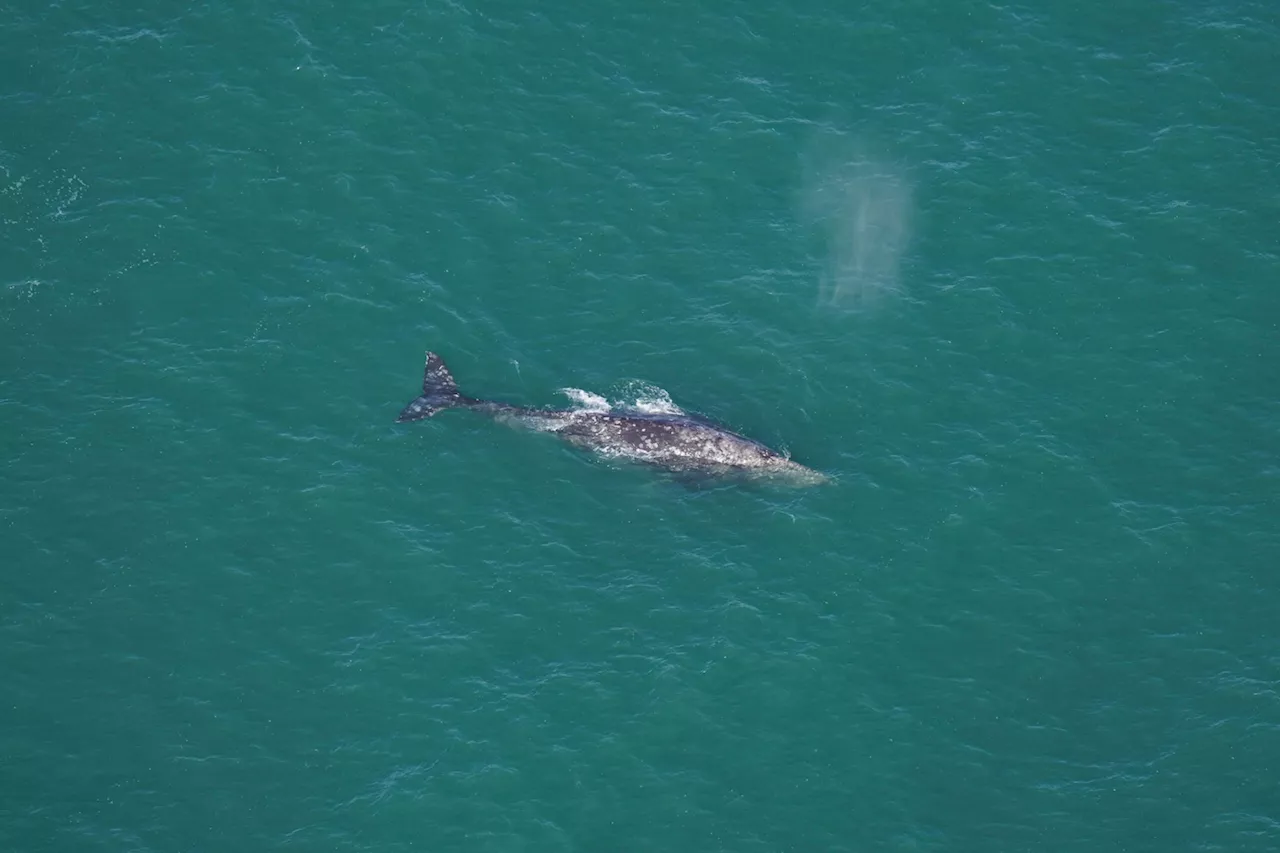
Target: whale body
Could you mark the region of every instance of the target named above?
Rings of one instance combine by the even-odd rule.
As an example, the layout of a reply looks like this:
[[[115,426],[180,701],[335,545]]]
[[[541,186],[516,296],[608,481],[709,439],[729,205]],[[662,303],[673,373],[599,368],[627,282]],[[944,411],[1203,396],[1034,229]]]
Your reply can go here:
[[[443,360],[435,352],[427,352],[422,394],[401,411],[396,422],[408,422],[428,418],[446,409],[461,408],[488,415],[504,422],[553,434],[574,445],[606,457],[636,461],[677,473],[689,472],[777,479],[801,485],[827,482],[825,474],[795,462],[786,455],[702,418],[681,412],[650,413],[625,409],[535,409],[463,396]]]

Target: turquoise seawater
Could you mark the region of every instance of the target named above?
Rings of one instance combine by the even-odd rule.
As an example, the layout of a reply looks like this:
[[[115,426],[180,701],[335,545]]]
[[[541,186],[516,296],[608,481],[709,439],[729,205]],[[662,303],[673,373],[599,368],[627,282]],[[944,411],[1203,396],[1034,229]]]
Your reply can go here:
[[[1266,0],[1049,4],[592,3],[71,3],[0,4],[0,851],[734,851],[1280,851],[1280,7]],[[564,387],[622,400],[663,393],[834,476],[835,484],[803,490],[682,483],[457,411],[405,426],[392,421],[418,390],[427,348],[445,356],[465,393],[528,405],[565,405]]]

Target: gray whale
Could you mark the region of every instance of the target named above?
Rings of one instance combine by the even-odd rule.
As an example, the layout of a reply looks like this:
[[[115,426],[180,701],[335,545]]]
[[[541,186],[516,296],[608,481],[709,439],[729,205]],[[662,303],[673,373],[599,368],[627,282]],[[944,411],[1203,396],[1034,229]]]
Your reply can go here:
[[[800,485],[818,484],[829,480],[825,474],[795,462],[782,453],[698,417],[681,412],[654,414],[623,409],[533,409],[464,396],[440,356],[428,351],[421,396],[409,403],[401,412],[396,422],[408,422],[428,418],[443,410],[457,408],[475,411],[508,423],[555,434],[563,440],[606,457],[633,460],[678,473],[691,472],[776,479]]]

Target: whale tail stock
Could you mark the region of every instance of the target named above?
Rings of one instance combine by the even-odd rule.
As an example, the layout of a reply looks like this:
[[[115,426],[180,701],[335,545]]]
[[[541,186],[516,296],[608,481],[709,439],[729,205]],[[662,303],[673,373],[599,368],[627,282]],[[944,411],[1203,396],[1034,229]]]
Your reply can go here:
[[[467,406],[477,402],[460,394],[455,380],[441,358],[435,352],[427,352],[423,385],[423,394],[405,407],[397,418],[397,422],[408,422],[430,417],[444,409]]]

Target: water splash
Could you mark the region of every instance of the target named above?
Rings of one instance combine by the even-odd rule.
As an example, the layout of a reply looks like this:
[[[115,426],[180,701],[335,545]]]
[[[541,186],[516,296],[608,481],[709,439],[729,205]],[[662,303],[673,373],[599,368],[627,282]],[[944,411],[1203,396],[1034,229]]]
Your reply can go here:
[[[576,388],[562,388],[558,390],[570,399],[580,409],[585,411],[602,412],[609,411],[612,407],[607,399],[599,395]]]
[[[653,415],[680,415],[685,413],[671,399],[669,395],[664,389],[646,382],[635,381],[626,384],[613,401],[601,395],[575,388],[562,388],[558,390],[570,399],[581,411],[603,412],[615,409]]]
[[[650,383],[639,381],[633,381],[624,386],[623,394],[628,408],[645,414],[660,415],[681,415],[685,412],[673,402],[667,391]]]

